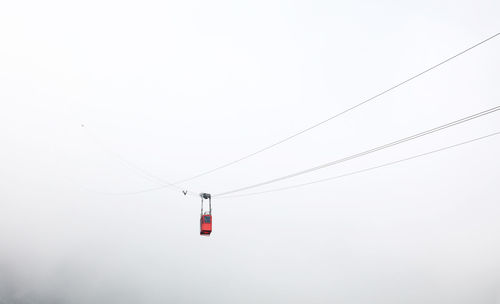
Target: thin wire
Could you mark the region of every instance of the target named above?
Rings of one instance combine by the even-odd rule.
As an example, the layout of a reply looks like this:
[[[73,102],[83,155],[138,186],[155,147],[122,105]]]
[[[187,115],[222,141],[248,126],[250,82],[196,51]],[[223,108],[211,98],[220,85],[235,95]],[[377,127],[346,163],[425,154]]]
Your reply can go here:
[[[448,146],[438,149],[399,160],[386,163],[380,165],[359,170],[335,176],[314,181],[305,183],[297,184],[290,186],[272,189],[264,191],[248,193],[244,194],[228,196],[218,197],[221,199],[233,198],[250,196],[282,191],[288,190],[296,188],[302,187],[314,184],[342,178],[366,172],[393,165],[407,161],[426,156],[443,151],[454,148],[471,143],[491,137],[495,136],[500,134],[500,132],[496,132],[491,134],[466,141],[456,144]]]
[[[149,172],[143,168],[129,161],[108,147],[90,130],[83,125],[82,127],[91,138],[96,143],[104,150],[109,154],[117,159],[123,163],[127,167],[133,171],[139,176],[143,177],[147,180],[161,185],[161,186],[137,191],[117,193],[109,192],[91,191],[99,194],[116,195],[122,195],[135,194],[158,190],[165,188],[169,188],[170,190],[177,189],[173,191],[181,190],[187,192],[185,193],[193,196],[198,196],[198,193],[191,191],[185,190],[179,186],[173,183],[171,183]]]
[[[251,185],[220,193],[212,196],[212,197],[216,197],[238,192],[262,186],[280,181],[301,175],[325,168],[373,153],[415,139],[457,125],[492,113],[496,111],[500,110],[500,105],[486,110],[454,121],[404,138],[362,152],[327,163],[304,170],[287,175]]]
[[[423,75],[456,58],[500,35],[500,32],[499,32],[480,42],[440,62],[413,76],[369,98],[349,108],[330,117],[307,128],[289,136],[272,144],[262,148],[252,153],[209,170],[202,172],[191,177],[174,182],[174,184],[178,184],[193,180],[206,175],[227,167],[249,158],[277,146],[313,129],[322,125],[336,118],[361,106],[393,90]]]
[[[168,189],[168,188],[163,185],[161,185],[161,186],[134,191],[128,192],[107,192],[92,190],[94,189],[85,188],[86,191],[92,192],[97,194],[106,195],[114,195],[118,196],[125,195],[132,195],[145,193],[159,190]],[[186,194],[195,195],[199,196],[193,192],[189,192]]]

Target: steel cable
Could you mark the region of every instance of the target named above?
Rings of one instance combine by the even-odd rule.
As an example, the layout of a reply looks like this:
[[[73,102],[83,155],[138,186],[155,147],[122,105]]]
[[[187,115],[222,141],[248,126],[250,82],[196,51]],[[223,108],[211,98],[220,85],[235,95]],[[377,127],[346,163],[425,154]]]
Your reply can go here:
[[[443,130],[466,122],[492,113],[500,110],[500,105],[481,112],[456,120],[434,128],[409,136],[374,148],[349,156],[336,160],[317,166],[280,177],[269,180],[251,185],[223,192],[213,195],[213,197],[217,197],[243,191],[273,183],[291,178],[308,173],[341,163],[373,153],[385,149],[419,138],[423,136]]]
[[[471,143],[491,137],[495,136],[500,134],[500,132],[496,132],[491,134],[455,144],[420,154],[398,160],[367,168],[335,176],[314,181],[305,183],[297,184],[289,186],[262,191],[243,194],[237,195],[232,195],[219,197],[219,199],[226,199],[231,198],[251,196],[275,192],[283,191],[306,186],[314,184],[342,178],[366,172],[393,165],[407,161],[426,156],[443,151],[454,148]]]
[[[263,152],[292,139],[298,136],[322,125],[334,119],[359,107],[391,91],[421,76],[462,55],[500,35],[500,33],[497,33],[489,37],[444,60],[415,75],[410,77],[371,97],[332,116],[309,127],[262,148],[252,153],[214,168],[184,179],[174,182],[174,184],[178,184],[193,180],[209,174],[232,165],[242,161]]]

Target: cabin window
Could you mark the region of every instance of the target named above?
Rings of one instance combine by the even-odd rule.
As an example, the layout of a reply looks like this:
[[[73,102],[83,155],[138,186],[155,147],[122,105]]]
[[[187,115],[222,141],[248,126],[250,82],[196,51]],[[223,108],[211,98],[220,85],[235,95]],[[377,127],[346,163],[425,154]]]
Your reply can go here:
[[[204,217],[204,222],[206,223],[210,223],[211,222],[211,218],[209,216],[205,216],[207,217]]]

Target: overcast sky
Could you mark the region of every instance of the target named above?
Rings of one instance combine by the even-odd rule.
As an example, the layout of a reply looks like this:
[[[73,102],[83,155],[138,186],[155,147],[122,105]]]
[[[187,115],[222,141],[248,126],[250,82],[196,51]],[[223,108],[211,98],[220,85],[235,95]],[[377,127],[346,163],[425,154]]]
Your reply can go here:
[[[0,11],[0,304],[11,303],[353,303],[500,303],[500,135],[457,148],[366,173],[288,191],[238,198],[213,200],[213,234],[209,237],[199,237],[199,199],[166,189],[131,195],[122,194],[160,186],[140,173],[138,167],[166,181],[178,181],[246,155],[350,107],[500,31],[500,2],[496,0],[460,1],[136,1],[84,1],[2,1]],[[500,105],[500,36],[411,82],[312,131],[240,163],[181,185],[190,191],[216,193],[274,178],[341,158]],[[365,157],[255,190],[265,190],[338,175],[410,156],[500,131],[500,112]]]

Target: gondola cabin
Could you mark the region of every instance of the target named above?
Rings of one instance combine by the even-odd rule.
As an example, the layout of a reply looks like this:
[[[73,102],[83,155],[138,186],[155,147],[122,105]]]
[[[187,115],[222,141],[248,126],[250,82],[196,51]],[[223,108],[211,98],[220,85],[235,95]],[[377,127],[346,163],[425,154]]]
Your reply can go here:
[[[207,193],[200,193],[201,201],[200,225],[200,235],[204,236],[208,236],[211,234],[212,230],[212,216],[211,199],[211,195]],[[208,212],[204,212],[203,203],[204,199],[208,199],[209,205],[209,210]]]
[[[201,215],[200,222],[200,235],[210,236],[212,229],[212,216],[209,214],[203,214],[205,215]]]

